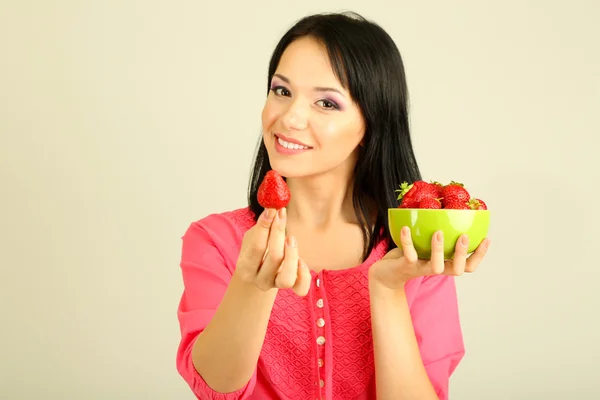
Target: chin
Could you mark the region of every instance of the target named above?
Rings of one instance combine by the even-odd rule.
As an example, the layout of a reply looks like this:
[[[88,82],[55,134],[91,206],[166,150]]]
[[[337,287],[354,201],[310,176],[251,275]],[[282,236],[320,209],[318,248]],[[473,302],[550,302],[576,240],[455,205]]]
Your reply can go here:
[[[277,153],[275,149],[267,148],[267,152],[271,169],[275,171],[285,178],[295,177],[299,176],[300,169],[298,163],[292,160],[287,157],[284,157]]]
[[[287,179],[294,178],[294,179],[301,178],[313,178],[323,174],[325,171],[320,170],[307,166],[303,167],[294,162],[290,162],[274,160],[271,164],[271,169],[279,173],[283,177]]]
[[[301,177],[306,175],[306,171],[302,171],[298,168],[298,164],[294,165],[291,163],[281,162],[277,160],[270,161],[271,169],[275,171],[285,178],[294,178]]]
[[[267,146],[267,152],[271,169],[275,171],[285,178],[297,178],[306,177],[316,174],[314,168],[310,166],[312,161],[310,158],[306,159],[300,155],[296,156],[290,156],[279,154],[273,147]]]

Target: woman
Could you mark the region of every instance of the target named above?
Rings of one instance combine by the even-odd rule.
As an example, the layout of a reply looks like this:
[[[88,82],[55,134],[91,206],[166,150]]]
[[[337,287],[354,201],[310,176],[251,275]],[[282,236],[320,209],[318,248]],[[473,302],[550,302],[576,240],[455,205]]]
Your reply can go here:
[[[458,241],[455,260],[443,262],[443,237],[438,232],[431,241],[435,252],[430,261],[418,260],[407,229],[402,231],[403,249],[394,248],[387,226],[387,208],[399,206],[394,191],[401,182],[421,179],[409,135],[406,82],[401,57],[393,41],[380,27],[354,14],[324,14],[303,18],[284,35],[274,52],[269,67],[268,95],[262,114],[263,132],[250,184],[248,207],[209,216],[192,224],[183,237],[181,266],[185,288],[178,311],[182,337],[177,356],[177,369],[199,399],[380,399],[447,399],[449,378],[464,354],[453,275],[475,271],[489,244],[488,239],[467,259],[466,237]],[[285,177],[292,197],[287,208],[263,210],[257,201],[257,190],[267,171],[273,169]]]

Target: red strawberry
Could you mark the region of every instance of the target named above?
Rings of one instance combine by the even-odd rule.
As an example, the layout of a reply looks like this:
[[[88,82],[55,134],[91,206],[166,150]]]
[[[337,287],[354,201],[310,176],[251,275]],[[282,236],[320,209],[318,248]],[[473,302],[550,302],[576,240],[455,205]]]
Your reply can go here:
[[[409,185],[407,182],[403,182],[400,186],[398,200],[401,200],[400,208],[419,208],[419,203],[426,198],[432,198],[434,199],[438,197],[438,191],[436,186],[421,180],[419,180]]]
[[[260,205],[265,208],[270,208],[279,209],[287,206],[291,198],[291,194],[285,181],[281,175],[274,170],[270,170],[266,174],[258,190],[257,199]]]
[[[470,210],[471,208],[468,202],[466,202],[459,200],[452,200],[445,202],[443,208],[446,209],[453,209]]]
[[[440,182],[436,181],[432,181],[430,184],[435,186],[438,191],[438,195],[437,198],[441,198],[442,196],[442,192],[443,186]]]
[[[396,192],[400,192],[397,198],[400,202],[399,208],[410,208],[409,205],[410,201],[406,199],[406,194],[415,186],[409,184],[405,181],[400,185],[400,189],[397,189]]]
[[[439,200],[435,198],[423,198],[419,203],[418,207],[422,209],[440,209],[442,208],[440,200]]]
[[[475,198],[472,198],[468,203],[469,207],[474,210],[487,210],[487,206],[485,202],[483,200]]]
[[[464,209],[464,205],[470,200],[470,195],[462,183],[452,181],[447,185],[443,186],[442,191],[442,204],[444,208]]]

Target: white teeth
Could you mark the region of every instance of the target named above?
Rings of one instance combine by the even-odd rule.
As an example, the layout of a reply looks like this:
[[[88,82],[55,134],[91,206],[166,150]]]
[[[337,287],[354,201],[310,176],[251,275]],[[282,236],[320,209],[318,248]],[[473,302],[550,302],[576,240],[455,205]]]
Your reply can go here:
[[[293,143],[287,142],[280,138],[277,138],[278,142],[281,146],[286,148],[289,149],[297,150],[304,149],[308,149],[308,147]]]

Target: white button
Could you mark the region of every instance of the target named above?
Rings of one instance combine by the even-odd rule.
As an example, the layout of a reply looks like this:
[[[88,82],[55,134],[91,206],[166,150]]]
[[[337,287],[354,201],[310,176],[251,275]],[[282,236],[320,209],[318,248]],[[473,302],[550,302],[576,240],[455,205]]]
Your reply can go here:
[[[319,318],[317,321],[317,326],[319,327],[323,327],[325,324],[325,320],[323,318]]]
[[[320,383],[320,386],[321,388],[324,387],[324,383],[325,384],[323,380],[321,379],[319,383]]]
[[[323,300],[324,299],[318,299],[316,303],[317,307],[322,308],[324,303]]]
[[[320,345],[324,345],[325,341],[326,341],[324,337],[323,336],[319,336],[317,339],[317,343]]]
[[[319,367],[323,367],[324,363],[323,359],[318,359],[318,365]]]
[[[320,287],[320,280],[318,277],[316,280],[316,286],[319,287]]]

